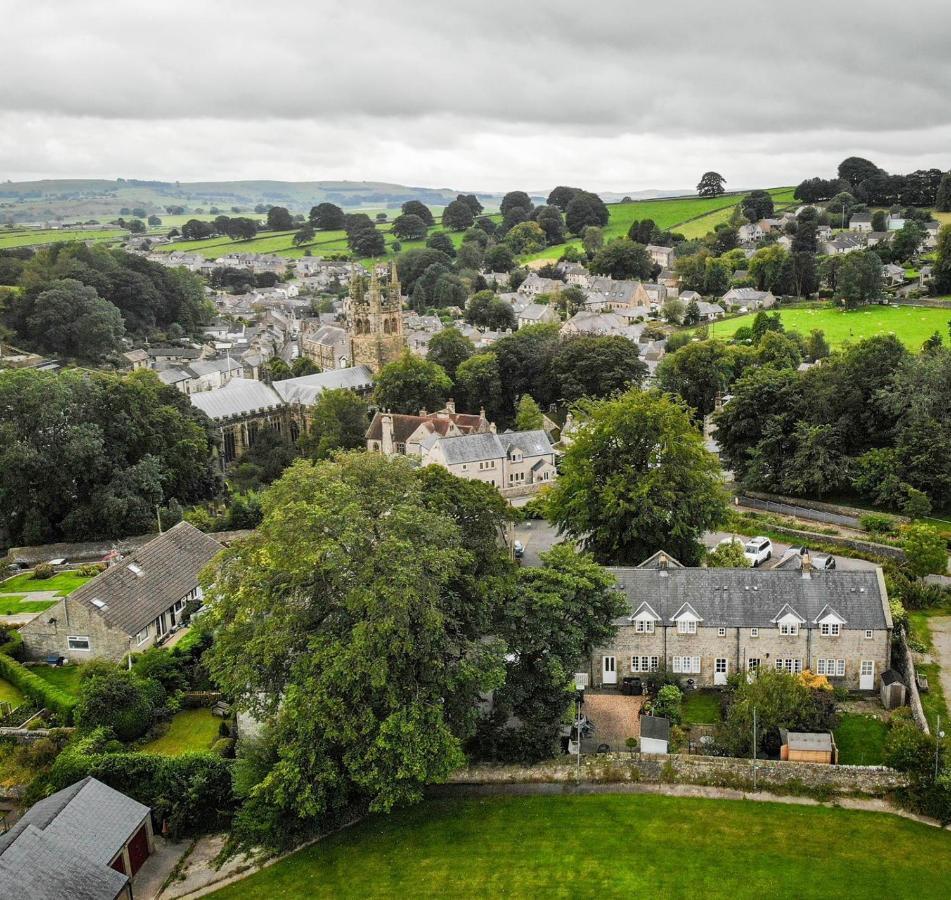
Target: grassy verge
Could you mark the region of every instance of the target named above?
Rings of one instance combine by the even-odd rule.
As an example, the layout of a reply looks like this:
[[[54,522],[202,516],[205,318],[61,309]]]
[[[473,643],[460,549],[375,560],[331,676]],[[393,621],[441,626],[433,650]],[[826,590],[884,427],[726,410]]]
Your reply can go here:
[[[435,896],[481,897],[620,897],[646,893],[661,897],[764,897],[783,893],[802,898],[826,898],[831,884],[839,896],[905,896],[913,883],[916,898],[945,898],[951,878],[951,837],[942,831],[895,817],[831,808],[655,796],[596,795],[581,797],[511,797],[431,802],[387,816],[374,816],[212,895],[224,900],[233,898]],[[818,853],[822,877],[816,878]]]
[[[874,716],[847,713],[840,715],[840,723],[833,733],[839,750],[839,762],[843,765],[882,765],[884,746],[887,731],[887,727],[884,722]]]
[[[917,672],[928,677],[929,691],[920,694],[923,709],[930,728],[935,732],[938,717],[940,716],[942,728],[946,733],[951,732],[948,708],[940,678],[941,670],[940,666],[934,663],[928,664],[917,663],[916,668]]]
[[[7,615],[14,615],[41,612],[53,606],[58,602],[57,600],[43,601],[29,601],[9,602],[9,598],[5,596],[0,596],[0,614]]]
[[[141,747],[141,751],[168,756],[175,756],[191,751],[209,750],[218,737],[221,720],[213,716],[209,708],[184,709],[171,719],[168,729],[164,734]]]

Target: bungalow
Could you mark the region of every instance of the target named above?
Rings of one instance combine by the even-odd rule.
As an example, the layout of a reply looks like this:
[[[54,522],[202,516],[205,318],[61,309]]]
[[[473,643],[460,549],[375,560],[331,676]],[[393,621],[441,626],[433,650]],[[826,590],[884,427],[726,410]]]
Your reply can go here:
[[[216,540],[183,521],[112,565],[99,575],[36,617],[20,629],[26,654],[31,660],[55,656],[83,662],[97,657],[119,661],[130,652],[143,651],[154,645],[179,623],[189,601],[202,601],[202,590],[198,582],[198,574],[223,548]]]
[[[33,805],[8,832],[0,836],[0,897],[36,900],[60,900],[80,897],[84,900],[132,900],[131,879],[155,849],[150,808],[88,776]]]
[[[852,215],[849,221],[849,231],[868,233],[872,231],[872,214],[867,212],[860,212]]]
[[[887,282],[891,285],[901,285],[905,280],[905,271],[903,267],[893,263],[889,263],[883,267],[883,274]]]
[[[743,287],[735,287],[726,292],[721,299],[722,304],[743,306],[749,309],[763,309],[772,308],[777,302],[775,296],[769,291],[759,291],[753,288]]]
[[[532,325],[556,323],[560,321],[560,317],[555,307],[548,304],[530,303],[522,307],[516,309],[516,320],[519,328]]]
[[[723,317],[725,313],[723,307],[718,304],[701,301],[697,301],[697,305],[699,312],[701,322],[707,322],[714,321]]]
[[[876,232],[872,231],[865,234],[866,242],[866,247],[871,248],[881,243],[889,241],[891,237],[890,232]]]

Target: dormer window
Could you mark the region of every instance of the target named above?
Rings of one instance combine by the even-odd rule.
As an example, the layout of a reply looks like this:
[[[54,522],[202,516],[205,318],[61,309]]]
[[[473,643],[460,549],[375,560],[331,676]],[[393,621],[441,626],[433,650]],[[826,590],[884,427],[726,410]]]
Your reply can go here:
[[[655,621],[648,619],[640,619],[635,621],[635,633],[652,634],[655,632]]]
[[[824,622],[820,624],[820,634],[824,636],[839,636],[841,627],[839,623],[831,622]]]
[[[678,634],[696,634],[697,628],[697,622],[692,619],[680,619],[677,623],[677,628]]]
[[[799,625],[795,622],[781,622],[779,626],[780,634],[786,636],[795,636],[799,634]]]

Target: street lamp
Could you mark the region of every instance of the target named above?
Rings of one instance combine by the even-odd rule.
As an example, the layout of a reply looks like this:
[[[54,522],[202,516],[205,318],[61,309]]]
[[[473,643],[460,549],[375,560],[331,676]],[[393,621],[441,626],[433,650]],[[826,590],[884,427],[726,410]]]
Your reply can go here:
[[[936,740],[934,777],[936,781],[939,773],[939,755],[941,742],[945,736],[945,732],[940,729],[940,714],[936,720]]]

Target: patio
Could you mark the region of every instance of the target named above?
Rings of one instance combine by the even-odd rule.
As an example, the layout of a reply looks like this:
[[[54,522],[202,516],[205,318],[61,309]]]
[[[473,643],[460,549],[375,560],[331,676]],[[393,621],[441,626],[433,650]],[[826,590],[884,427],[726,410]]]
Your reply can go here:
[[[612,752],[627,751],[626,741],[629,737],[639,738],[640,732],[639,716],[645,697],[625,695],[615,691],[598,691],[590,690],[585,693],[583,712],[594,725],[595,729],[593,737],[584,739],[582,746],[583,753],[595,752],[599,745],[607,744]]]

